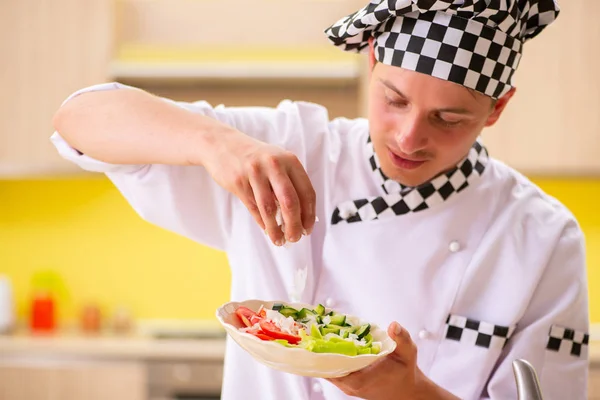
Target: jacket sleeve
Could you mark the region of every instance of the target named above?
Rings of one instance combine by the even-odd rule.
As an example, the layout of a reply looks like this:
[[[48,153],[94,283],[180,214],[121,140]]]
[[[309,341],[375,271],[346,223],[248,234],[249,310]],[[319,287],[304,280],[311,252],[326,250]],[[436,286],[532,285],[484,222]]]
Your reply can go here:
[[[69,146],[57,131],[50,138],[60,155],[85,170],[103,173],[109,178],[137,213],[146,221],[219,250],[226,250],[233,220],[233,207],[244,207],[240,201],[217,184],[203,167],[163,165],[119,165],[106,163],[85,155]],[[278,145],[294,152],[305,165],[309,152],[308,145],[315,146],[328,128],[327,114],[323,107],[307,103],[286,101],[273,108],[263,107],[239,107],[211,106],[207,101],[189,102],[178,102],[164,99],[192,112],[212,117],[262,141]],[[70,95],[65,102],[82,93],[90,91],[135,88],[113,82],[84,88]]]
[[[512,364],[515,359],[523,359],[531,363],[537,373],[544,400],[587,399],[589,322],[587,279],[584,236],[574,220],[569,220],[557,242],[554,251],[525,312],[517,327],[515,333],[506,346],[487,385],[483,398],[488,399],[500,399],[517,398],[516,385]]]

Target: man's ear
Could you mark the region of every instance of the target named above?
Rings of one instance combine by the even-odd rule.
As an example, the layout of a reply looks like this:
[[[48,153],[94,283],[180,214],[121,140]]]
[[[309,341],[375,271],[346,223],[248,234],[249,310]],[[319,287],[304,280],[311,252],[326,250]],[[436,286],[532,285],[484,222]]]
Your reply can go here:
[[[497,100],[492,112],[489,116],[486,122],[485,126],[488,127],[493,125],[497,122],[508,103],[515,93],[517,88],[513,87],[503,96]]]
[[[374,37],[372,36],[368,38],[369,52],[369,56],[368,54],[369,60],[369,71],[371,71],[372,72],[374,67],[376,63],[376,60],[374,52]]]

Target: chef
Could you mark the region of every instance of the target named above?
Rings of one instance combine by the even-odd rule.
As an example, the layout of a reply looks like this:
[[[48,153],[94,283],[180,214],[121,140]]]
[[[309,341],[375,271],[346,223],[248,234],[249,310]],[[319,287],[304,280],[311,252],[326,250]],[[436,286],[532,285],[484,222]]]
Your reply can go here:
[[[371,65],[368,118],[329,118],[326,108],[316,104],[287,100],[272,108],[214,106],[202,100],[191,103],[175,102],[120,83],[100,84],[74,92],[56,112],[52,140],[61,155],[87,170],[106,174],[141,217],[151,223],[226,253],[232,273],[231,295],[234,302],[252,298],[289,300],[297,293],[303,302],[324,305],[367,319],[386,329],[397,344],[396,351],[380,362],[340,379],[314,379],[283,373],[260,364],[229,339],[227,344],[222,398],[271,400],[414,399],[515,399],[517,395],[511,362],[524,358],[536,368],[545,399],[586,399],[589,325],[584,238],[578,222],[564,206],[513,169],[490,156],[479,135],[498,120],[516,90],[511,82],[526,43],[554,21],[560,11],[552,0],[411,0],[374,1],[334,24],[325,31],[332,43],[343,50],[365,53]],[[306,267],[306,284],[298,294],[292,282],[299,263]],[[285,229],[280,228],[276,216],[279,207]]]

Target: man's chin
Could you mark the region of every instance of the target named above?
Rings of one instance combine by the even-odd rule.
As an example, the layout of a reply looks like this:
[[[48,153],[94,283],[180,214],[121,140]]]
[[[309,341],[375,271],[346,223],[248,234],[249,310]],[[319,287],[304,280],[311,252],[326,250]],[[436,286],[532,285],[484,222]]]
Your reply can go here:
[[[434,176],[426,167],[427,163],[423,164],[423,165],[416,169],[408,171],[397,169],[399,168],[390,168],[389,165],[386,169],[383,165],[382,170],[388,178],[400,183],[400,184],[411,187],[418,186],[431,180]]]

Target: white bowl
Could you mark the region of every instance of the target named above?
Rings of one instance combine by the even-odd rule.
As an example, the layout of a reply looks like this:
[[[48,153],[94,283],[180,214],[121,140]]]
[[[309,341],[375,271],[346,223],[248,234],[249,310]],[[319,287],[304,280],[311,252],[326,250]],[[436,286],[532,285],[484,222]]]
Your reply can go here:
[[[233,340],[256,360],[274,369],[293,374],[310,377],[327,378],[341,377],[364,368],[394,351],[396,344],[384,330],[380,329],[377,325],[371,324],[371,333],[374,341],[381,342],[381,351],[377,354],[363,354],[355,356],[329,353],[316,353],[300,348],[290,348],[274,342],[262,340],[253,335],[239,330],[243,326],[235,312],[240,305],[257,312],[262,304],[266,308],[272,308],[274,303],[282,303],[298,309],[304,307],[314,309],[316,306],[299,303],[292,303],[281,301],[265,301],[253,299],[242,302],[227,302],[217,309],[216,316]],[[360,320],[361,324],[366,322]]]

